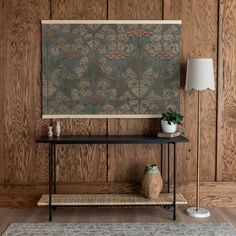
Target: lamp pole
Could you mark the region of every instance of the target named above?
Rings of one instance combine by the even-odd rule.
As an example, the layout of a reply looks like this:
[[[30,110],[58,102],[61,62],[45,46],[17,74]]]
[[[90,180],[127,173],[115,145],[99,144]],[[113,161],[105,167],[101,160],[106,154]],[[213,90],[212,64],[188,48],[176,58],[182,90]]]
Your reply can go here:
[[[196,180],[197,184],[196,199],[196,203],[197,211],[199,211],[200,205],[200,145],[201,145],[200,141],[201,137],[200,138],[201,122],[201,117],[200,100],[200,91],[198,91],[198,131],[197,148],[197,182]]]

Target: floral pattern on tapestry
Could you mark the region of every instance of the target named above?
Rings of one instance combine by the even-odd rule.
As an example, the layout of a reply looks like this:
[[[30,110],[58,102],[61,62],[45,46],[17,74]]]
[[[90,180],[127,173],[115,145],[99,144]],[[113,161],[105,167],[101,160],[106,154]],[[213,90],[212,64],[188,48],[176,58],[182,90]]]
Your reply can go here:
[[[179,110],[180,56],[180,25],[176,24],[42,24],[42,57],[43,67],[42,71],[43,75],[43,115],[125,115],[160,114],[166,111],[170,108],[174,110]]]

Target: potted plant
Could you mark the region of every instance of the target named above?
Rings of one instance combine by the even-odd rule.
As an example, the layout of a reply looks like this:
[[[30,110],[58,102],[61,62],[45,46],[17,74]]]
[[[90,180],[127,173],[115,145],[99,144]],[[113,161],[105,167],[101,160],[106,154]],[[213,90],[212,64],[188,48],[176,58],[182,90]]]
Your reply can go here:
[[[162,114],[161,123],[161,127],[163,132],[166,133],[175,133],[177,128],[177,125],[182,125],[183,123],[183,115],[180,113],[176,111],[172,111],[170,108],[170,110]]]

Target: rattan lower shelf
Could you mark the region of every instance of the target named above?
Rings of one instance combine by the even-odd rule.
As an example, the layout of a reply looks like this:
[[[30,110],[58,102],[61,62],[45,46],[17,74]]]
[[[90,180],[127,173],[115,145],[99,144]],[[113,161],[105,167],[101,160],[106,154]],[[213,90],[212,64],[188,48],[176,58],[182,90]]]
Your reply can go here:
[[[146,206],[151,205],[149,206],[160,205],[173,205],[173,193],[161,193],[159,198],[154,200],[152,199],[148,199],[144,197],[140,194],[52,194],[52,206],[140,206],[138,205]],[[48,202],[49,196],[48,194],[43,194],[38,202],[38,206],[48,206]],[[178,193],[176,195],[176,204],[181,205],[188,204],[182,194]]]

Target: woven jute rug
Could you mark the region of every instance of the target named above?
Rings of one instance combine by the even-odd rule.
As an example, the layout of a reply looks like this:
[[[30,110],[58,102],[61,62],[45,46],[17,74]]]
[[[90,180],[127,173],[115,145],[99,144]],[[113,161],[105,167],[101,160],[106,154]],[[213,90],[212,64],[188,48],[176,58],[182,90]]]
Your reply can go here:
[[[112,235],[117,236],[158,236],[226,236],[236,236],[236,231],[230,224],[224,223],[146,223],[134,223],[96,224],[88,223],[90,224],[55,223],[12,223],[4,233],[3,236],[46,236],[50,235],[57,236],[65,235],[72,236],[94,236],[92,235],[101,236],[108,236]]]

